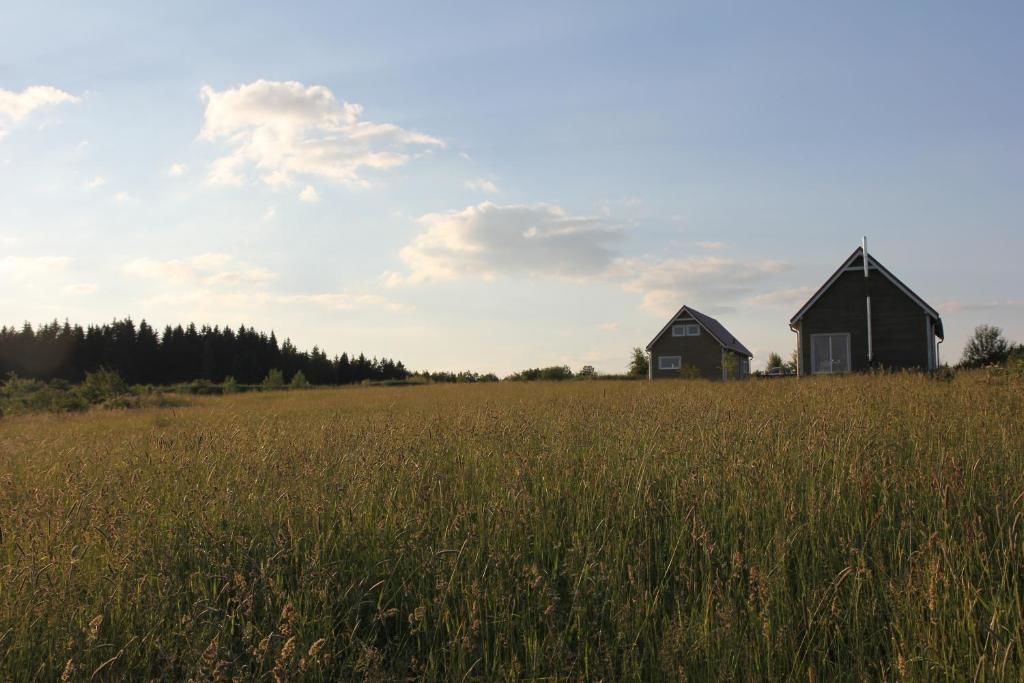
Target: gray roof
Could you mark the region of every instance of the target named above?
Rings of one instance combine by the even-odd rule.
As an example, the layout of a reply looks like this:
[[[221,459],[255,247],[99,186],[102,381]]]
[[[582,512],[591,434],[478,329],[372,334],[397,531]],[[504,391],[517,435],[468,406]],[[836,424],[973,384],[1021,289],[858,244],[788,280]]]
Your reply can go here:
[[[753,354],[718,321],[688,306],[684,305],[669,321],[647,346],[648,350],[664,334],[679,317],[687,314],[695,320],[717,341],[726,349],[752,358]]]
[[[935,321],[935,335],[944,340],[944,332],[940,314],[881,264],[872,254],[867,253],[868,267],[872,270],[876,270],[889,280],[899,289],[920,307]],[[864,254],[863,247],[857,247],[824,284],[811,297],[790,320],[791,327],[798,321],[839,278],[852,264],[859,262],[861,268],[864,261],[860,258]]]

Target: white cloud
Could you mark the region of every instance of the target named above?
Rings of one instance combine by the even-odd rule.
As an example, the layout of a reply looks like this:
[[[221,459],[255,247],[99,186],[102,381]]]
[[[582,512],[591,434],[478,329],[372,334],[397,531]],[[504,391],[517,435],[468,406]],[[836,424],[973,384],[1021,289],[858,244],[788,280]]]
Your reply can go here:
[[[64,103],[78,103],[80,99],[66,92],[51,86],[41,85],[25,87],[20,93],[8,90],[0,89],[0,114],[13,121],[20,121],[39,109]]]
[[[184,175],[187,171],[187,166],[183,164],[179,163],[172,163],[168,169],[167,174],[171,177],[179,177]]]
[[[200,90],[206,105],[201,136],[205,140],[225,143],[232,151],[211,165],[206,182],[213,185],[240,185],[252,174],[268,185],[291,184],[299,177],[317,177],[339,183],[360,186],[368,184],[362,176],[363,169],[386,169],[403,164],[410,158],[406,151],[409,147],[439,147],[445,144],[435,137],[407,130],[393,124],[361,121],[361,105],[338,101],[330,90],[323,86],[305,86],[301,83],[260,80],[219,92],[206,85]]]
[[[204,279],[204,283],[208,285],[235,285],[249,283],[264,283],[269,282],[277,278],[277,274],[264,268],[246,268],[241,270],[237,270],[218,272],[208,275]]]
[[[619,323],[615,322],[609,322],[597,325],[599,330],[608,332],[617,331],[620,327]]]
[[[304,202],[315,203],[319,201],[319,195],[315,187],[308,185],[299,193],[299,199]]]
[[[945,302],[939,305],[938,309],[943,313],[954,314],[969,311],[983,311],[1010,308],[1016,308],[1024,306],[1024,300],[1011,300],[980,302],[963,302],[956,300]]]
[[[473,179],[465,181],[465,186],[472,190],[490,194],[495,194],[499,192],[499,190],[495,183],[486,179]]]
[[[67,285],[63,289],[63,293],[70,295],[85,295],[94,293],[98,290],[98,286],[93,283],[76,283]]]
[[[521,273],[568,277],[579,277],[599,274],[610,265],[613,255],[609,245],[620,237],[617,228],[602,218],[570,216],[558,206],[542,205],[519,205],[501,206],[487,202],[458,211],[425,214],[416,220],[425,230],[399,253],[409,270],[408,276],[389,274],[389,284],[414,283],[435,280],[451,280],[469,276],[487,279],[506,273]]]
[[[146,306],[180,306],[195,311],[225,311],[234,314],[246,309],[261,309],[271,306],[293,308],[297,306],[308,306],[329,311],[382,310],[390,312],[409,311],[410,307],[389,300],[378,295],[348,292],[329,292],[305,294],[284,294],[261,290],[244,289],[240,290],[198,287],[164,290],[145,299]]]
[[[275,303],[290,304],[309,304],[335,310],[350,310],[375,307],[393,311],[403,311],[409,309],[405,305],[390,301],[378,295],[361,293],[333,292],[329,293],[279,295],[272,298]]]
[[[114,203],[123,206],[135,203],[139,200],[129,193],[124,191],[120,191],[114,194],[113,199]]]
[[[177,305],[203,309],[233,309],[273,305],[288,306],[304,305],[337,311],[343,311],[374,308],[391,311],[407,310],[405,306],[375,294],[343,291],[302,293],[285,293],[273,291],[267,287],[279,277],[268,269],[243,263],[227,253],[205,253],[190,258],[162,260],[145,257],[133,259],[124,265],[123,270],[127,275],[156,283],[160,289],[145,301],[152,305]]]
[[[759,306],[763,305],[774,306],[783,306],[787,305],[798,306],[807,301],[813,294],[816,290],[811,287],[797,287],[770,291],[757,295],[750,299],[749,303]]]
[[[226,157],[215,160],[211,165],[208,172],[206,181],[208,185],[225,186],[234,186],[238,187],[243,186],[245,179],[238,170],[245,164],[244,160],[236,157]]]
[[[679,259],[623,258],[617,260],[611,274],[621,281],[624,290],[643,295],[642,308],[660,315],[669,314],[685,303],[700,307],[704,301],[715,302],[717,309],[722,311],[722,302],[730,302],[749,294],[759,284],[788,269],[787,265],[777,261],[742,261],[714,256],[703,256]]]
[[[9,256],[0,257],[0,277],[16,283],[31,282],[53,277],[66,271],[71,263],[71,258],[63,256]]]
[[[276,217],[276,207],[270,207],[264,211],[262,218],[264,222],[268,222],[273,221]]]
[[[238,262],[230,255],[215,253],[206,253],[184,260],[175,259],[161,260],[144,257],[134,259],[125,264],[123,269],[126,274],[137,277],[159,280],[173,284],[191,284],[207,286],[227,286],[243,284],[261,284],[274,280],[278,275],[264,268],[254,267]]]
[[[504,275],[519,275],[567,278],[605,283],[642,296],[642,308],[659,315],[675,311],[684,303],[714,302],[717,309],[751,295],[758,288],[789,267],[783,263],[769,260],[747,261],[709,255],[675,259],[620,255],[614,248],[622,235],[616,225],[604,217],[571,217],[558,205],[502,206],[487,202],[461,210],[423,215],[417,221],[424,230],[398,253],[408,272],[384,274],[390,286],[469,278],[492,279]]]
[[[727,246],[726,243],[718,241],[698,241],[696,245],[704,249],[717,250],[725,248]]]
[[[85,188],[89,190],[95,189],[102,186],[106,184],[107,182],[105,178],[101,176],[96,176],[91,180],[84,185]]]

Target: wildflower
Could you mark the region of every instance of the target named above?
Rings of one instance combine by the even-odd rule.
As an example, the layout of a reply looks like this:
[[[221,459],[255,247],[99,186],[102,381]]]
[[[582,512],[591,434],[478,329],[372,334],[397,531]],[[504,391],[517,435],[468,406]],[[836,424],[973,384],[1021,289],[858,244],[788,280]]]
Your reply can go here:
[[[88,625],[88,632],[86,638],[86,645],[91,644],[97,640],[100,628],[103,622],[103,615],[99,614],[90,621]]]
[[[326,641],[326,638],[320,638],[312,643],[306,655],[310,658],[315,658],[323,647]]]

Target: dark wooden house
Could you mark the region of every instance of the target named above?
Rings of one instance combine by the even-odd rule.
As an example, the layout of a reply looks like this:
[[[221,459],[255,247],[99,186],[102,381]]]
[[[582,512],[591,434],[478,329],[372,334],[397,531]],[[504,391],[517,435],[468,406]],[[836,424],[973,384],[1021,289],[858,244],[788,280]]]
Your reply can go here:
[[[790,327],[798,336],[798,371],[799,375],[846,373],[876,368],[913,368],[931,370],[938,366],[938,345],[944,337],[942,322],[938,313],[870,254],[864,259],[866,250],[864,246],[856,249],[790,320]]]
[[[749,376],[751,353],[720,323],[715,319],[684,305],[669,321],[647,346],[649,357],[649,378],[700,377],[717,380]]]

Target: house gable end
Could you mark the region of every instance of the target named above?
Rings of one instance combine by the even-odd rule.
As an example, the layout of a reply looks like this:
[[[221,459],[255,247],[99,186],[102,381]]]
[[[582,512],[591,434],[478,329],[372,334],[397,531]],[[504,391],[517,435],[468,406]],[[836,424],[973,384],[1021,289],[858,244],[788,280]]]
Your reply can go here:
[[[659,340],[671,329],[672,325],[681,320],[691,320],[700,325],[702,329],[724,349],[735,352],[748,357],[753,357],[751,353],[715,319],[685,305],[676,313],[651,341],[646,347],[649,352]],[[731,338],[733,342],[727,342],[724,340]]]
[[[797,323],[839,279],[843,273],[852,269],[859,270],[863,269],[862,247],[857,247],[854,251],[811,297],[790,320],[791,327]],[[936,321],[936,334],[941,338],[943,337],[940,315],[922,299],[887,269],[873,256],[869,252],[868,257],[869,271],[875,271],[881,274],[899,289],[921,309]]]
[[[668,322],[646,347],[648,351],[671,329],[672,325],[681,320],[688,322],[695,322],[721,346],[725,347],[725,344],[706,326],[702,320],[705,316],[684,305]]]

